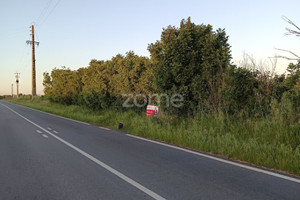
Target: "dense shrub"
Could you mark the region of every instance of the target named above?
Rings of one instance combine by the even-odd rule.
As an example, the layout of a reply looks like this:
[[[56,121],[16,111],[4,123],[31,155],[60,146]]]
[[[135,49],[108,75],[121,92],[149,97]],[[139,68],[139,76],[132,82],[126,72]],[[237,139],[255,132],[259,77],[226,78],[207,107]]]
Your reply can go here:
[[[175,116],[193,116],[201,114],[221,114],[226,116],[243,117],[263,117],[278,115],[288,123],[299,122],[300,61],[296,64],[290,64],[287,69],[288,75],[274,75],[269,72],[237,67],[231,64],[231,53],[227,35],[223,29],[218,29],[214,31],[211,25],[196,25],[189,19],[181,21],[180,27],[169,26],[162,31],[161,39],[147,46],[152,58],[138,56],[130,50],[125,56],[119,54],[107,61],[92,59],[87,67],[72,71],[67,68],[53,69],[51,73],[44,73],[44,90],[46,97],[52,101],[67,104],[83,105],[92,109],[99,110],[111,107],[121,109],[127,95],[136,95],[140,97],[135,99],[139,104],[146,106],[149,100],[143,98],[152,94],[164,94],[170,97],[175,94],[180,94],[183,98],[183,103],[181,107],[167,106],[166,98],[161,98],[160,110]],[[157,103],[158,98],[154,96],[151,100],[153,104]],[[130,109],[141,110],[145,109],[134,107]]]

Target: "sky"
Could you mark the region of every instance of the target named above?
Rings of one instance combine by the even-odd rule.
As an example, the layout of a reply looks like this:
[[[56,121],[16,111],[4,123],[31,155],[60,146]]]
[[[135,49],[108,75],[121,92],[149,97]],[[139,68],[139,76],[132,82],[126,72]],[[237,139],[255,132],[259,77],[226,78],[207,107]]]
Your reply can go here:
[[[37,94],[43,94],[43,73],[65,66],[73,70],[83,67],[87,67],[91,59],[108,60],[119,53],[123,55],[130,50],[141,56],[150,56],[146,46],[160,39],[161,30],[169,25],[179,26],[181,20],[190,17],[195,24],[211,24],[215,30],[219,28],[224,28],[229,38],[233,57],[232,62],[236,64],[242,62],[244,53],[251,55],[257,62],[267,60],[275,55],[286,55],[274,48],[288,49],[300,55],[300,39],[293,36],[286,36],[286,27],[294,28],[283,20],[281,16],[286,16],[296,24],[300,26],[300,0],[256,0],[248,1],[226,0],[179,0],[129,0],[125,1],[117,0],[104,1],[98,0],[0,0],[0,95],[11,94],[11,84],[14,84],[14,93],[16,93],[15,72],[20,73],[20,93],[31,94],[31,47],[26,44],[26,40],[30,40],[30,26],[35,24],[35,40],[41,42],[36,51]],[[284,73],[289,61],[282,59],[278,59],[276,73]]]

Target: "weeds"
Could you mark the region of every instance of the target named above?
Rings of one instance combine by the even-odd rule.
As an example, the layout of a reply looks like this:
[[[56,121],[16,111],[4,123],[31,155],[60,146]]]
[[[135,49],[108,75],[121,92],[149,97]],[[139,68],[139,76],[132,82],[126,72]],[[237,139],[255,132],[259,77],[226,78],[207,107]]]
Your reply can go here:
[[[32,100],[27,98],[12,99],[11,102],[70,118],[116,129],[119,122],[124,122],[124,131],[140,136],[162,141],[172,144],[205,152],[216,154],[228,158],[248,162],[256,165],[300,175],[300,125],[296,123],[289,125],[273,118],[265,118],[241,120],[235,119],[226,119],[221,115],[214,116],[208,115],[196,116],[195,118],[183,119],[165,116],[161,118],[146,118],[144,112],[143,114],[128,110],[123,112],[111,109],[99,111],[95,111],[81,106],[71,105],[69,106],[51,102],[42,98],[36,98]]]

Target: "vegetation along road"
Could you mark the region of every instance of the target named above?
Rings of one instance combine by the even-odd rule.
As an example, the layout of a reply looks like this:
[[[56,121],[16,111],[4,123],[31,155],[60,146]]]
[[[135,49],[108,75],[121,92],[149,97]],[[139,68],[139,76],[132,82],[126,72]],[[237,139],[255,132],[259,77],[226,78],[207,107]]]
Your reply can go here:
[[[7,199],[154,199],[281,199],[299,199],[300,193],[300,183],[299,179],[249,166],[165,144],[148,140],[109,129],[52,115],[24,107],[1,101],[0,106],[0,121],[1,125],[0,144],[1,163],[0,180],[0,199]]]

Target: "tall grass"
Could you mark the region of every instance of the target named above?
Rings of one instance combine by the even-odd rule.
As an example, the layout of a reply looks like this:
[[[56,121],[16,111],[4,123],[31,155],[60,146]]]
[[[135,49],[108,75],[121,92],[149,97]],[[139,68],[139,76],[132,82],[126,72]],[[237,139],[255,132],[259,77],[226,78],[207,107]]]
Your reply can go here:
[[[116,129],[119,122],[124,122],[124,131],[140,136],[162,141],[168,143],[218,155],[235,160],[239,160],[263,167],[284,171],[296,175],[300,175],[300,124],[286,124],[274,118],[270,118],[248,119],[244,120],[238,119],[232,119],[219,115],[214,116],[210,115],[202,115],[187,119],[174,118],[169,116],[165,116],[160,118],[146,118],[144,113],[138,113],[130,110],[121,112],[113,109],[98,111],[93,111],[84,107],[74,105],[68,106],[50,102],[42,98],[36,98],[32,100],[28,98],[12,99],[11,102],[70,118]]]

